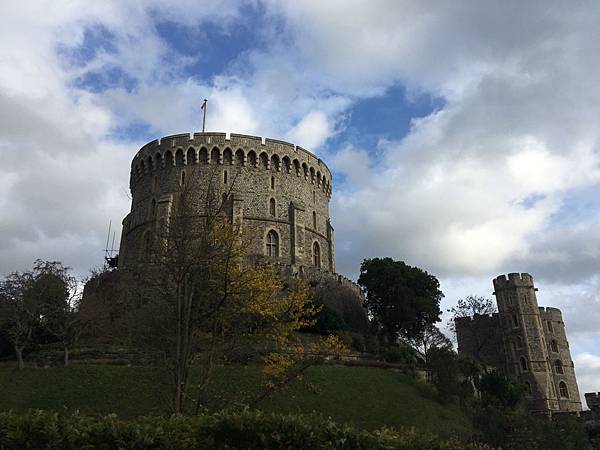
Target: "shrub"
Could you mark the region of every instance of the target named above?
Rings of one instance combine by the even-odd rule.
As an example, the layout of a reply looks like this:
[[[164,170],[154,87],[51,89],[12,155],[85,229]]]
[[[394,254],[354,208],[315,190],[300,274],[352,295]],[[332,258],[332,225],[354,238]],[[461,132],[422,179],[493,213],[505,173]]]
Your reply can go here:
[[[397,431],[386,429],[375,432],[361,431],[319,416],[271,415],[253,411],[248,411],[191,417],[174,417],[168,418],[152,417],[140,418],[134,421],[123,421],[112,415],[97,418],[78,414],[68,415],[38,411],[33,411],[26,414],[0,413],[0,450],[17,449],[156,449],[326,449],[475,450],[485,450],[490,448],[480,444],[467,444],[451,441],[442,441],[432,435],[419,433],[412,429]]]

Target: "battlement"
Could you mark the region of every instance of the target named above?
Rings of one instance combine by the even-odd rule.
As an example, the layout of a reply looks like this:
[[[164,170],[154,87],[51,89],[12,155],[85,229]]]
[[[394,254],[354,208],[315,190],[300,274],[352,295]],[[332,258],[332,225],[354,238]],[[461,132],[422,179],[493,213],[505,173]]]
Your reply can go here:
[[[294,175],[314,184],[330,198],[332,191],[332,175],[326,164],[310,151],[285,141],[248,135],[211,132],[209,133],[177,134],[153,140],[142,147],[132,160],[131,173],[131,187],[146,174],[165,168],[198,164],[235,165],[260,169],[261,168]]]
[[[472,323],[470,324],[479,323],[487,323],[491,321],[497,320],[498,313],[494,313],[492,314],[476,314],[473,316],[460,317],[456,317],[455,321],[460,322],[465,324]]]
[[[585,393],[585,398],[588,408],[593,411],[600,411],[600,392],[598,393],[593,392],[591,393]]]
[[[511,289],[517,287],[532,288],[534,287],[533,278],[530,274],[526,273],[509,273],[508,277],[505,275],[500,275],[493,280],[494,290]]]
[[[539,310],[540,314],[545,320],[560,321],[562,322],[562,313],[560,309],[553,307],[539,307]]]

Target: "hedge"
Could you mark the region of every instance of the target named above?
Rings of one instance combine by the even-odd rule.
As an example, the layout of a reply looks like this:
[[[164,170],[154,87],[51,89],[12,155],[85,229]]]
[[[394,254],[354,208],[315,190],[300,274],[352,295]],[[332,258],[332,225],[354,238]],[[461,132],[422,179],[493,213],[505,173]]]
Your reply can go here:
[[[99,417],[77,414],[64,414],[42,411],[32,411],[24,414],[0,413],[0,450],[33,449],[78,449],[283,449],[386,449],[417,450],[490,450],[487,446],[480,444],[468,444],[452,441],[443,441],[434,436],[417,432],[413,429],[405,429],[398,431],[384,429],[374,432],[362,431],[316,415],[311,416],[268,414],[256,411],[247,411],[191,417],[144,417],[133,420],[120,420],[114,415]]]

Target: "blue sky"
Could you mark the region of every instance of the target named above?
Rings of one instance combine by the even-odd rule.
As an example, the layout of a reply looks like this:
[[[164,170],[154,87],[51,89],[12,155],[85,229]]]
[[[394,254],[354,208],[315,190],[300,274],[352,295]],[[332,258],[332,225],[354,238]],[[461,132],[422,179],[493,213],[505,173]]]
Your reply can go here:
[[[600,130],[597,124],[600,113],[600,58],[594,44],[600,39],[600,6],[557,1],[493,2],[469,0],[450,2],[332,0],[295,2],[279,0],[151,0],[126,2],[8,2],[2,6],[6,21],[0,33],[0,57],[5,63],[0,74],[0,148],[4,163],[0,170],[0,273],[26,267],[36,258],[60,259],[82,273],[101,262],[107,222],[119,223],[129,208],[128,184],[130,159],[144,142],[165,135],[199,130],[201,99],[209,99],[208,129],[259,135],[291,141],[317,153],[335,173],[331,213],[336,232],[337,268],[344,274],[355,277],[362,258],[387,255],[427,269],[441,279],[446,308],[466,294],[491,295],[491,279],[503,272],[530,272],[540,289],[539,303],[563,308],[582,390],[600,388],[593,384],[600,375],[600,281],[597,274],[600,268]]]

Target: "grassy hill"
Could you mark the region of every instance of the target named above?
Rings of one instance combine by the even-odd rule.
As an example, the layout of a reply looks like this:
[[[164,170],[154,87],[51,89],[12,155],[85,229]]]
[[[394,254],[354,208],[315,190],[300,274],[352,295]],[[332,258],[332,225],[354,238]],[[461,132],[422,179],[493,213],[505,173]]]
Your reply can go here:
[[[315,412],[328,416],[339,422],[349,423],[361,428],[374,429],[384,426],[392,427],[411,426],[443,436],[466,436],[472,433],[472,425],[456,404],[439,404],[431,386],[389,369],[334,366],[321,366],[309,369],[303,382],[294,382],[285,391],[279,392],[263,401],[259,407],[265,411],[308,413]],[[22,371],[6,368],[0,369],[0,410],[22,411],[30,408],[50,410],[78,410],[85,413],[98,414],[115,413],[123,417],[164,413],[168,396],[166,387],[158,385],[152,379],[152,374],[148,368],[104,365],[74,365],[68,368],[26,369]],[[260,368],[254,366],[226,366],[218,368],[214,381],[209,388],[223,397],[211,405],[214,410],[261,388]]]

